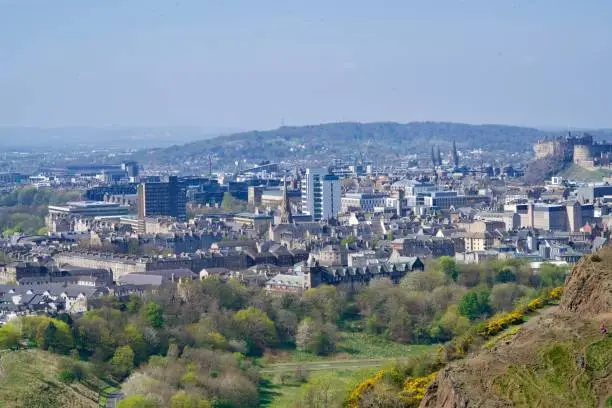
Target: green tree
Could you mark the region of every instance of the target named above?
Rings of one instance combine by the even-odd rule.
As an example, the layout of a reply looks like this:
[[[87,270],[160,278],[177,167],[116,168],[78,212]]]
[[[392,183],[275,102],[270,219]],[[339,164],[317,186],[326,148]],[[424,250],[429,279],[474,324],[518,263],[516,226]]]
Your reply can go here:
[[[117,348],[110,362],[111,371],[114,377],[121,380],[128,376],[134,368],[134,352],[130,346],[122,346]]]
[[[309,317],[307,317],[300,323],[296,337],[296,344],[298,349],[319,355],[327,355],[335,352],[338,339],[337,330],[336,326],[331,323],[320,324]]]
[[[465,295],[461,299],[459,302],[459,312],[471,320],[474,320],[481,317],[489,315],[491,313],[490,298],[490,293],[487,289],[481,288],[476,288],[471,290]]]
[[[129,299],[129,301],[126,306],[128,312],[131,313],[138,313],[140,310],[142,306],[142,300],[141,296],[135,295],[131,295]]]
[[[455,281],[457,280],[458,275],[458,271],[456,263],[453,257],[446,256],[441,256],[437,261],[439,269],[448,277]]]
[[[490,302],[493,312],[508,311],[514,309],[516,301],[528,294],[531,290],[524,286],[513,283],[501,283],[493,286],[491,290]]]
[[[138,365],[146,360],[148,356],[148,346],[143,335],[141,330],[137,326],[133,324],[126,324],[124,331],[124,336],[128,345],[131,347],[134,352],[134,363]]]
[[[286,342],[290,342],[294,339],[298,325],[298,319],[297,315],[293,311],[281,309],[276,313],[276,317],[274,320],[275,325],[279,334],[280,340]]]
[[[87,312],[77,320],[75,325],[77,336],[77,349],[89,355],[93,355],[96,350],[103,355],[103,359],[109,358],[112,354],[117,344],[117,340],[113,335],[108,320],[91,311]]]
[[[328,355],[335,352],[336,350],[338,339],[337,329],[335,325],[331,323],[324,323],[316,333],[314,344],[314,352],[318,355]]]
[[[306,308],[307,314],[316,320],[321,320],[325,322],[331,322],[335,323],[339,318],[344,306],[344,299],[334,286],[327,285],[323,285],[316,288],[312,288],[306,291],[304,295],[303,301]]]
[[[8,323],[1,327],[0,328],[0,349],[13,349],[18,347],[20,338],[20,332],[12,323]]]
[[[38,347],[45,350],[51,350],[62,353],[68,353],[72,348],[74,343],[72,333],[70,328],[65,322],[44,316],[29,316],[22,318],[22,328],[24,337],[35,341]]]
[[[553,264],[547,263],[541,264],[540,270],[538,275],[542,286],[547,288],[551,288],[563,285],[565,282],[566,277],[569,271],[567,267],[563,267],[557,266]]]
[[[153,301],[149,301],[145,306],[145,316],[148,324],[155,328],[160,328],[164,326],[164,321],[163,310],[161,306]]]
[[[230,192],[225,192],[223,196],[223,201],[222,199],[221,207],[224,211],[229,212],[242,212],[247,210],[247,206],[246,202],[236,199]]]
[[[190,394],[183,390],[181,390],[174,394],[171,398],[171,408],[210,408],[211,404],[205,399],[201,399],[198,395]]]
[[[250,306],[249,308],[238,311],[234,317],[238,338],[246,341],[248,349],[248,353],[252,355],[261,355],[265,347],[275,342],[276,336],[274,324],[264,312],[259,309]]]
[[[119,402],[118,408],[160,408],[157,402],[149,398],[139,395],[132,395],[134,396],[129,396]]]

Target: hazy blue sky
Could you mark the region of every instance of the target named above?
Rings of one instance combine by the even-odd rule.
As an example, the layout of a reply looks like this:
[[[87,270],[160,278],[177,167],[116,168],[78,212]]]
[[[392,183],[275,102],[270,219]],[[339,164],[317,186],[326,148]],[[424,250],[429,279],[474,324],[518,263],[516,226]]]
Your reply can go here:
[[[612,127],[612,1],[608,0],[457,0],[383,1],[338,0],[270,1],[263,0],[173,1],[146,0],[0,0],[0,125],[107,125],[112,124],[187,125],[249,129],[304,124],[336,121],[444,121],[585,127]]]

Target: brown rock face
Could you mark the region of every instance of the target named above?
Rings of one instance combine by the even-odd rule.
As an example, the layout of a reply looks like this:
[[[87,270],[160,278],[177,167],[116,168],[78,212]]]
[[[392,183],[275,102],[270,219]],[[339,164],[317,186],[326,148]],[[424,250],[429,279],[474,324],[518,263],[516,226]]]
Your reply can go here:
[[[594,315],[612,311],[612,248],[607,247],[595,254],[585,257],[574,267],[565,287],[565,291],[561,301],[560,309],[565,312],[576,313],[587,315]]]
[[[434,382],[429,388],[423,400],[421,401],[420,408],[466,408],[470,407],[469,400],[461,391],[457,389],[457,384],[451,377],[451,372],[447,367],[444,370],[440,372]]]
[[[600,321],[612,317],[612,247],[607,247],[595,254],[584,257],[574,268],[566,283],[564,293],[559,306],[550,308],[533,317],[521,327],[521,331],[507,343],[501,343],[489,351],[483,350],[467,358],[453,362],[440,371],[436,379],[427,390],[419,408],[505,408],[514,406],[508,395],[495,383],[495,379],[506,374],[509,367],[523,367],[534,363],[539,357],[538,351],[552,342],[596,341],[601,338],[598,329]],[[608,388],[609,377],[603,377],[593,384],[594,393],[605,399],[611,394]],[[607,320],[608,327],[612,326],[612,320]]]

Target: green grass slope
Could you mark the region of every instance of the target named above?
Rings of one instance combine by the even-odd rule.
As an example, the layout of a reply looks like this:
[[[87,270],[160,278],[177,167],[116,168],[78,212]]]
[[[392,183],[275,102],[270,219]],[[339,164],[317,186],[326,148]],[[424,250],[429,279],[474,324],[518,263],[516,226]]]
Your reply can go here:
[[[512,365],[506,374],[497,379],[497,393],[509,399],[516,407],[529,407],[536,406],[544,408],[571,407],[599,407],[608,397],[606,390],[599,387],[612,381],[612,337],[607,337],[581,342],[556,342],[549,345],[540,350],[538,361],[532,365]],[[586,367],[582,368],[578,362],[580,356],[585,357]]]
[[[20,408],[24,407],[33,408],[63,407],[68,408],[98,408],[99,390],[103,385],[99,380],[89,377],[81,382],[75,382],[68,384],[59,379],[63,360],[69,358],[34,349],[11,352],[5,351],[0,354],[0,408]]]
[[[592,182],[601,182],[603,177],[608,177],[612,175],[612,170],[604,168],[587,169],[578,165],[572,164],[565,169],[561,171],[558,175],[567,179],[575,181]]]

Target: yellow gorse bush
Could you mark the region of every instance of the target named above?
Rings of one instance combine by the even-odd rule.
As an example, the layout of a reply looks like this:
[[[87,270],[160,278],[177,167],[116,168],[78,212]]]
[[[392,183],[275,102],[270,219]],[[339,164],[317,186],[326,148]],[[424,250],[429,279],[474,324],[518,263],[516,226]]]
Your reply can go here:
[[[484,328],[479,333],[487,337],[495,335],[499,333],[511,325],[515,325],[523,322],[524,316],[521,312],[517,311],[513,311],[513,312],[495,317],[491,318],[486,324]]]
[[[359,408],[359,402],[364,392],[366,392],[373,389],[376,384],[383,378],[385,374],[384,370],[380,370],[374,375],[364,380],[356,386],[350,394],[345,404],[346,408]]]
[[[557,287],[553,289],[552,289],[548,295],[548,298],[552,300],[559,300],[563,294],[564,291],[564,287]]]
[[[424,377],[410,377],[405,380],[400,396],[407,407],[418,407],[425,394],[427,389],[436,378],[437,372],[434,372]]]
[[[528,311],[534,311],[543,307],[544,305],[544,303],[542,299],[541,298],[537,298],[528,303],[527,308]]]

